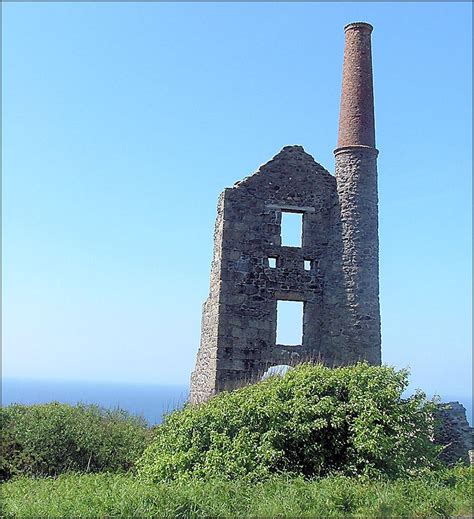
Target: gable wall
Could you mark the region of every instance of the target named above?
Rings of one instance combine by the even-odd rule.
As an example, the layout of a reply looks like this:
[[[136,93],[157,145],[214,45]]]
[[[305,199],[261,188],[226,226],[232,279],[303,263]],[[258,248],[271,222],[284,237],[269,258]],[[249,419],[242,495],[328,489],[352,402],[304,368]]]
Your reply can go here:
[[[310,358],[319,358],[329,364],[343,363],[344,359],[336,345],[340,341],[338,332],[342,327],[342,301],[345,296],[340,261],[341,254],[339,213],[335,179],[299,146],[287,147],[256,173],[224,191],[220,200],[215,239],[215,251],[211,279],[210,295],[204,307],[201,344],[195,371],[192,377],[191,401],[199,401],[216,392],[235,387],[256,378],[271,365],[291,364]],[[276,345],[276,311],[278,299],[304,301],[303,344],[296,346]],[[301,248],[281,246],[280,230],[282,209],[300,209],[303,214],[303,243]],[[268,267],[268,257],[277,257],[277,268]],[[304,259],[312,261],[312,269],[308,272],[304,268]],[[211,359],[214,363],[215,377],[208,377]]]

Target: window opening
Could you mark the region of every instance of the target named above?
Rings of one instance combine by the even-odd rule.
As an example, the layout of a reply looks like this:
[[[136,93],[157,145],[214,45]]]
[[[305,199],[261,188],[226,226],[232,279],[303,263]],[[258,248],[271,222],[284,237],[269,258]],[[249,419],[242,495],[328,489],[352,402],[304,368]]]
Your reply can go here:
[[[300,301],[277,300],[277,326],[276,343],[282,345],[302,345],[303,331],[303,315],[304,303]]]
[[[303,214],[299,213],[282,211],[281,226],[281,242],[282,246],[301,247],[302,245],[302,232]]]
[[[306,271],[310,271],[312,268],[312,261],[310,260],[304,260],[304,268]]]
[[[269,268],[276,268],[277,264],[277,258],[275,257],[268,257],[268,264]]]

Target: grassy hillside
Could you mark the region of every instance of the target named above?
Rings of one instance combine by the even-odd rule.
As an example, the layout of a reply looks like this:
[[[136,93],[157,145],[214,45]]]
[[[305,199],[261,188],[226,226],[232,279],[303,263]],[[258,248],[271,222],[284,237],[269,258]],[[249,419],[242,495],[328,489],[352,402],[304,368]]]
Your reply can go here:
[[[472,470],[468,468],[456,468],[409,480],[385,481],[359,481],[339,476],[307,481],[301,478],[273,478],[257,484],[243,481],[199,481],[152,484],[143,482],[129,475],[98,474],[94,475],[63,475],[56,479],[21,479],[5,483],[2,490],[5,518],[55,518],[158,517],[181,518],[226,517],[267,517],[271,518],[320,517],[426,517],[471,516],[473,512],[472,499]]]

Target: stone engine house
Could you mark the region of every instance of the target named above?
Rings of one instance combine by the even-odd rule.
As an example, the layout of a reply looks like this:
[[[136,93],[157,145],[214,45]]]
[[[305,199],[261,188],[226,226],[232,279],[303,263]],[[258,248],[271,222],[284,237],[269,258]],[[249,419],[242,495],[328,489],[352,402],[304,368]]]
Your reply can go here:
[[[378,203],[372,70],[371,57],[371,25],[360,22],[345,26],[345,45],[338,144],[335,153],[335,177],[331,174],[300,146],[286,146],[276,156],[250,176],[225,189],[218,201],[209,297],[203,305],[201,340],[195,369],[191,378],[190,403],[200,403],[219,391],[232,389],[258,377],[271,366],[294,363],[314,358],[328,365],[352,364],[362,359],[377,365],[381,363],[378,257]],[[277,340],[278,306],[286,300],[302,304],[302,344],[279,344]],[[301,222],[301,243],[288,245],[282,238],[282,225],[290,214]]]

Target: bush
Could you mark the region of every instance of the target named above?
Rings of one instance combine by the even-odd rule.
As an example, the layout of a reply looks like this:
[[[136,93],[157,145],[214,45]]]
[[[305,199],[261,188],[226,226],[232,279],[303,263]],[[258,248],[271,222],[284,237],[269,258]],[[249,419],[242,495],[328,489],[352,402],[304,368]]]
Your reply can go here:
[[[206,403],[196,407],[188,406],[167,416],[163,424],[155,429],[154,439],[137,463],[140,477],[154,481],[168,481],[178,479],[244,478],[257,480],[276,473],[317,477],[333,474],[374,477],[385,476],[391,478],[414,475],[434,465],[437,449],[430,440],[434,405],[420,392],[405,400],[402,395],[408,384],[406,370],[397,371],[390,367],[362,365],[332,369],[319,365],[303,364],[290,371],[283,377],[276,376],[229,393],[221,393]]]
[[[67,471],[93,472],[104,471],[127,471],[132,467],[145,448],[149,433],[144,420],[130,415],[122,410],[106,410],[94,405],[81,405],[73,406],[57,403],[26,406],[14,404],[0,410],[2,429],[2,458],[0,464],[0,479],[7,479],[19,475],[44,476],[54,476]]]

